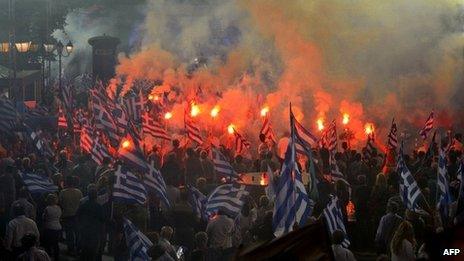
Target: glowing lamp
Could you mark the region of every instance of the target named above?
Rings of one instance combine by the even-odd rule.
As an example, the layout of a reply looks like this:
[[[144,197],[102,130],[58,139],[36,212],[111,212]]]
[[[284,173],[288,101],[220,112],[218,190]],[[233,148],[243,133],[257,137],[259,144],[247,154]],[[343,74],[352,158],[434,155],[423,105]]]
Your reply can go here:
[[[215,106],[211,111],[210,115],[214,118],[218,116],[219,112],[219,110],[220,110],[218,106]]]
[[[32,43],[30,46],[29,50],[32,52],[37,52],[39,48],[39,45],[36,43]]]
[[[266,116],[269,111],[269,107],[267,106],[265,107],[263,107],[260,112],[261,116],[264,117]]]
[[[24,53],[28,51],[31,45],[31,44],[30,40],[29,42],[23,42],[15,43],[15,46],[18,52],[20,53]]]
[[[344,112],[343,117],[342,123],[345,125],[349,123],[350,119],[350,118],[349,114],[345,113]]]
[[[122,148],[125,149],[129,148],[130,146],[131,145],[129,140],[124,140],[122,143]]]
[[[49,43],[44,43],[46,44],[43,44],[44,49],[46,53],[50,53],[53,52],[53,51],[55,47],[53,44]]]
[[[0,53],[8,53],[10,49],[10,47],[9,49],[10,45],[9,42],[3,42],[1,43],[0,44]]]
[[[235,130],[235,125],[234,124],[230,124],[227,128],[229,134],[234,134]]]
[[[317,122],[317,126],[319,131],[322,131],[324,128],[324,124],[322,119],[318,119]]]
[[[199,105],[192,104],[191,109],[191,115],[192,117],[196,117],[200,112],[200,110],[198,106]]]
[[[72,43],[71,44],[70,40],[66,46],[66,50],[68,54],[71,54],[73,50],[74,47]]]
[[[165,112],[164,118],[167,120],[171,119],[173,115],[172,114],[171,112],[167,112],[166,114]]]

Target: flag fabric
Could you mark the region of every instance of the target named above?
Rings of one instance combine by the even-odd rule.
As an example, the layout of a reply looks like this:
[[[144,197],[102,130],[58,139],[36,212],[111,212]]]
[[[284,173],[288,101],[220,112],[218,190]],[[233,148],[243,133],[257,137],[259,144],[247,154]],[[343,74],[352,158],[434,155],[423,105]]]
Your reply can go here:
[[[5,97],[0,97],[0,132],[6,134],[13,134],[12,130],[14,126],[15,121],[18,119],[18,114],[13,102]]]
[[[206,209],[207,197],[196,188],[190,185],[187,185],[188,197],[188,202],[197,218],[203,220],[207,220],[206,213]]]
[[[295,124],[292,115],[291,106],[290,109],[290,123],[291,135],[285,156],[278,182],[275,188],[276,194],[273,215],[273,225],[274,235],[277,237],[281,236],[293,230],[295,224],[302,226],[305,224],[313,209],[314,203],[309,198],[302,182],[301,174],[298,168],[296,159],[295,138]]]
[[[368,158],[372,158],[374,155],[374,151],[376,150],[375,145],[375,141],[374,134],[373,132],[369,134],[368,134],[367,138],[366,147],[365,146],[367,156]]]
[[[119,165],[115,173],[115,183],[113,189],[113,199],[118,202],[129,204],[138,204],[143,205],[146,200],[146,195],[147,195],[145,187],[142,181],[133,173],[125,166]]]
[[[100,130],[106,134],[110,141],[113,146],[117,146],[121,138],[118,127],[112,116],[108,111],[105,105],[101,99],[96,95],[92,94],[92,103],[93,113],[95,121],[95,125],[96,129]]]
[[[84,119],[82,123],[82,125],[80,137],[80,146],[82,150],[88,153],[91,153],[92,148],[93,144],[93,130],[91,126],[89,124],[87,119]]]
[[[67,129],[68,125],[67,126],[67,121],[63,111],[61,107],[60,106],[58,113],[58,128]]]
[[[302,147],[306,149],[310,149],[314,146],[317,145],[318,140],[319,140],[315,135],[305,128],[303,126],[295,117],[292,112],[290,117],[291,117],[294,123],[295,127],[295,141],[296,143],[301,145]],[[298,151],[298,146],[297,149]]]
[[[232,166],[228,160],[219,150],[215,148],[211,148],[211,153],[215,171],[216,175],[226,177],[232,179],[237,179],[238,177],[238,173],[234,170]]]
[[[442,215],[442,217],[447,218],[449,213],[449,205],[451,202],[451,198],[449,188],[449,181],[447,175],[447,162],[445,152],[443,149],[440,149],[438,162],[437,181],[437,210],[439,210]]]
[[[117,128],[117,131],[120,136],[122,136],[125,134],[128,127],[129,121],[130,119],[127,112],[126,111],[121,105],[117,103],[112,103],[110,111],[111,111],[111,115],[115,124]]]
[[[129,250],[129,261],[139,261],[152,260],[148,254],[148,250],[154,245],[128,218],[124,218],[123,223],[124,236],[125,236],[127,247]]]
[[[216,213],[220,210],[227,214],[230,217],[235,218],[240,212],[247,196],[249,195],[249,191],[247,191],[247,187],[245,185],[236,183],[230,183],[228,184],[220,185],[211,193],[207,200],[206,205],[206,212],[210,217]]]
[[[237,155],[240,155],[244,150],[249,148],[251,144],[250,143],[249,141],[240,134],[234,129],[235,143],[235,151]]]
[[[393,119],[392,122],[389,134],[388,135],[388,147],[393,150],[396,150],[398,146],[397,131],[397,126],[395,122],[395,119]]]
[[[50,157],[54,155],[54,154],[47,140],[43,137],[42,136],[42,131],[40,130],[32,130],[29,126],[25,126],[28,134],[32,142],[38,153],[42,156],[46,157]]]
[[[276,194],[275,190],[274,177],[274,173],[269,165],[267,167],[268,185],[265,189],[266,196],[267,196],[270,201],[274,201]]]
[[[57,191],[58,187],[52,183],[52,181],[47,177],[32,173],[27,173],[19,172],[20,176],[29,192],[32,194],[37,194],[52,193]]]
[[[140,172],[144,173],[149,170],[145,157],[142,151],[139,146],[139,144],[136,139],[135,139],[130,135],[126,135],[126,138],[121,141],[118,152],[118,156],[121,161],[128,166]]]
[[[153,191],[157,196],[165,205],[165,206],[169,207],[171,206],[166,192],[166,185],[160,171],[154,167],[154,163],[152,162],[151,164],[147,164],[149,169],[148,173],[144,176],[144,180],[145,187],[147,191]]]
[[[350,243],[343,220],[343,216],[339,202],[337,197],[332,195],[330,195],[331,197],[329,202],[325,209],[323,211],[323,215],[326,221],[327,226],[330,233],[332,235],[334,231],[339,230],[343,231],[345,234],[345,238],[343,242],[342,243],[342,247],[343,245],[346,249],[350,244]]]
[[[275,134],[270,123],[269,117],[267,115],[264,119],[262,127],[260,131],[260,134],[264,135],[266,138],[266,139],[271,141],[275,144],[277,143],[276,140]]]
[[[324,132],[320,141],[321,145],[322,146],[326,148],[330,151],[333,152],[337,150],[338,141],[337,139],[336,124],[334,119]]]
[[[142,117],[142,128],[143,132],[145,135],[149,135],[154,138],[157,138],[165,140],[171,140],[171,137],[160,122],[155,120],[149,116],[148,112],[145,112]]]
[[[419,133],[425,141],[429,132],[433,129],[434,121],[434,112],[432,111],[427,119],[427,120],[424,126],[420,131]]]
[[[75,111],[73,115],[72,116],[73,132],[76,133],[80,133],[81,131],[81,125],[84,119],[84,114],[82,110],[80,109],[76,111]]]
[[[91,157],[94,161],[96,163],[99,165],[103,164],[103,160],[106,158],[111,158],[111,156],[106,146],[101,142],[101,138],[97,135],[96,135],[93,141],[92,147],[90,152],[91,156]]]
[[[200,146],[203,142],[203,138],[202,140],[200,129],[195,122],[192,117],[190,117],[189,113],[185,112],[184,120],[185,128],[187,133],[187,137],[191,140],[198,143]]]
[[[73,88],[71,84],[63,84],[60,91],[60,95],[61,101],[64,107],[64,108],[68,113],[73,111],[73,95],[72,90]]]
[[[352,189],[350,183],[348,182],[342,172],[340,171],[336,161],[334,153],[330,152],[329,158],[330,174],[330,180],[334,182],[341,181],[347,185],[349,190],[350,196]]]
[[[400,195],[403,202],[409,210],[415,210],[419,209],[418,203],[421,197],[423,197],[417,183],[408,168],[404,160],[403,153],[403,145],[401,145],[399,155],[398,157],[397,172],[400,176]]]
[[[140,94],[131,96],[125,99],[124,100],[128,115],[133,120],[137,122],[139,122],[141,118],[144,106],[144,100],[143,96],[141,92],[138,93]]]

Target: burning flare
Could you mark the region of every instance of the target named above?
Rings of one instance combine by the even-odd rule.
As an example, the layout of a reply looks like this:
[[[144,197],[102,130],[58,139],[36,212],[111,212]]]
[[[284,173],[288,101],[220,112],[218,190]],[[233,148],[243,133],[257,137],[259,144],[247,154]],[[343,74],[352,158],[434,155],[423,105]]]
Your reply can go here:
[[[218,116],[220,110],[219,106],[215,106],[211,111],[210,115],[211,115],[212,118],[214,118]]]
[[[371,135],[374,131],[374,125],[371,123],[366,123],[365,126],[365,132],[367,135]]]
[[[194,103],[192,103],[191,108],[191,115],[192,117],[196,117],[200,112],[199,106]]]
[[[321,118],[317,120],[317,126],[319,131],[322,131],[324,128],[324,123],[322,118]]]
[[[349,123],[350,119],[350,115],[346,113],[345,114],[344,112],[343,117],[342,123],[345,125],[347,125]]]
[[[172,114],[171,112],[166,112],[164,116],[165,119],[167,120],[171,119],[173,115]]]
[[[227,128],[229,134],[234,134],[235,130],[235,125],[234,124],[230,124]]]
[[[269,108],[270,107],[266,106],[262,108],[260,112],[261,116],[264,117],[269,113]]]
[[[122,148],[125,149],[129,148],[131,144],[129,140],[124,140],[122,143]]]

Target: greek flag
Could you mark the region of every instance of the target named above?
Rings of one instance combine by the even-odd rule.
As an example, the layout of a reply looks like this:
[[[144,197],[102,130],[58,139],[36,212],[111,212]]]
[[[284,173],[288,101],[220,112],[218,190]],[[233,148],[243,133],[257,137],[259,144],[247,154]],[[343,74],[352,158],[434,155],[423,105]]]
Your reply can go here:
[[[119,165],[115,174],[115,183],[113,189],[113,196],[114,200],[120,202],[130,204],[138,204],[143,205],[146,200],[146,191],[145,187],[143,183],[136,175],[131,172],[124,166]]]
[[[440,149],[438,162],[437,185],[437,210],[439,210],[445,218],[448,217],[449,209],[449,204],[451,203],[451,199],[449,189],[449,182],[447,176],[447,164],[445,152],[443,149]]]
[[[220,210],[227,214],[230,218],[235,218],[240,212],[244,203],[245,198],[250,194],[246,189],[246,186],[241,184],[235,183],[231,183],[218,186],[211,194],[208,198],[206,204],[206,213],[210,216],[216,214]]]
[[[123,228],[127,246],[129,250],[129,255],[130,253],[129,260],[132,261],[140,261],[151,260],[148,254],[148,250],[154,245],[129,219],[124,218]]]
[[[397,173],[400,174],[400,195],[403,202],[409,210],[413,210],[419,209],[418,204],[420,198],[422,194],[419,188],[417,183],[405,163],[403,156],[403,143],[400,148],[397,167]]]
[[[338,199],[336,196],[330,195],[331,197],[330,201],[326,207],[323,211],[323,215],[326,221],[326,223],[331,235],[335,230],[340,230],[344,232],[346,236],[343,242],[342,241],[342,246],[347,247],[351,244],[348,238],[346,233],[346,229],[343,221],[343,217],[341,209],[339,205]]]
[[[58,189],[58,187],[52,183],[48,177],[45,177],[37,174],[29,173],[24,173],[20,172],[20,176],[28,190],[31,194],[39,194],[56,192]]]
[[[427,119],[425,124],[424,127],[420,130],[419,134],[421,135],[424,140],[426,139],[429,132],[433,129],[434,121],[434,112],[432,111]]]
[[[166,191],[166,185],[160,171],[156,169],[153,165],[154,165],[153,161],[151,164],[147,164],[149,169],[147,175],[145,175],[144,179],[144,183],[147,190],[148,191],[153,191],[167,207],[170,207],[170,203],[167,196]]]
[[[238,174],[235,171],[230,163],[224,155],[218,150],[212,147],[211,152],[212,158],[215,170],[217,175],[227,177],[233,179],[234,179],[238,178]]]
[[[188,202],[196,216],[200,219],[206,220],[205,209],[206,209],[207,197],[203,194],[196,188],[190,185],[187,185],[188,197]]]
[[[275,190],[276,194],[273,216],[273,225],[274,235],[277,237],[281,236],[293,230],[295,223],[301,226],[305,224],[312,211],[314,204],[309,198],[301,179],[301,174],[298,168],[296,160],[295,137],[295,126],[291,115],[290,118],[291,137],[285,156],[278,183]]]

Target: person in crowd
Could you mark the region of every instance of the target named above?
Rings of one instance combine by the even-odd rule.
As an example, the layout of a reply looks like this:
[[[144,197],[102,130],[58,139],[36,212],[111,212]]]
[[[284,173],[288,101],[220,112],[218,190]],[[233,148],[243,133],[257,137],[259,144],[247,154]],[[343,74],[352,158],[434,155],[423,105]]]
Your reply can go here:
[[[162,160],[160,148],[158,145],[154,145],[152,148],[152,149],[148,155],[147,158],[150,163],[153,163],[153,165],[156,169],[160,169],[161,167]]]
[[[416,239],[415,241],[414,231],[413,227],[411,223],[407,221],[403,221],[399,226],[392,238],[390,247],[391,253],[391,261],[407,261],[411,260],[412,261],[416,259],[415,253]]]
[[[267,152],[265,155],[264,159],[261,162],[260,167],[260,171],[263,172],[267,172],[268,170],[268,166],[272,171],[276,171],[278,167],[278,165],[277,163],[273,161],[273,153],[271,152]]]
[[[232,238],[234,234],[235,230],[235,226],[234,221],[225,214],[222,210],[218,210],[217,215],[208,222],[206,230],[207,235],[209,240],[208,245],[211,250],[213,256],[219,260],[224,260],[227,256],[226,251],[232,248]]]
[[[37,248],[37,236],[34,234],[28,233],[23,236],[21,240],[21,243],[24,249],[24,252],[18,256],[18,261],[52,261],[47,253],[47,252],[41,249]]]
[[[67,250],[69,254],[74,255],[76,254],[77,246],[77,219],[76,214],[80,204],[80,202],[83,197],[82,193],[75,185],[76,178],[73,176],[67,176],[65,182],[65,189],[61,190],[59,194],[59,204],[63,210],[62,217],[62,221],[65,233],[66,238]]]
[[[60,173],[64,176],[71,175],[72,173],[73,165],[72,161],[68,160],[68,154],[66,150],[62,150],[59,154],[59,158],[57,162],[56,162],[54,166],[58,171]]]
[[[57,205],[58,201],[57,196],[53,193],[47,194],[46,200],[47,206],[44,211],[42,216],[43,218],[43,229],[44,229],[42,242],[47,253],[51,256],[53,256],[54,260],[59,260],[60,252],[58,244],[61,238],[62,228],[60,221],[61,216],[62,212],[61,208]]]
[[[90,166],[89,167],[88,156],[86,155],[82,155],[78,157],[77,163],[73,168],[71,172],[71,176],[79,177],[80,184],[74,184],[76,185],[80,185],[80,189],[85,192],[86,187],[90,184],[94,182],[94,178],[93,173]],[[65,178],[66,180],[66,175]]]
[[[185,166],[185,172],[184,176],[185,182],[184,184],[187,184],[194,185],[198,177],[204,177],[203,171],[201,165],[199,158],[195,152],[192,148],[188,148],[186,151]]]
[[[387,207],[387,203],[389,194],[387,183],[387,179],[383,173],[379,173],[376,177],[375,184],[370,194],[368,202],[369,206],[369,212],[372,220],[371,224],[377,226]]]
[[[5,164],[5,162],[2,162],[1,168],[4,170],[0,172],[0,205],[5,209],[5,213],[9,213],[10,211],[10,207],[14,200],[15,200],[16,190],[14,177],[14,167],[9,164]]]
[[[182,182],[181,176],[182,172],[180,161],[177,160],[177,155],[173,152],[172,152],[167,155],[166,160],[163,164],[162,168],[160,170],[165,180],[170,180],[172,181],[172,185],[177,186]]]
[[[104,157],[102,161],[102,164],[96,167],[94,175],[94,182],[98,182],[99,179],[103,176],[104,176],[112,169],[110,165],[111,161],[111,159],[107,157]]]
[[[18,195],[18,199],[11,204],[14,205],[20,205],[24,208],[26,217],[27,217],[35,221],[36,219],[36,208],[31,202],[32,200],[28,191],[25,187],[22,187],[19,191]],[[10,216],[14,216],[12,212]]]
[[[382,254],[388,253],[389,247],[394,233],[400,224],[404,220],[397,214],[398,210],[398,205],[395,201],[390,201],[387,205],[387,214],[382,217],[379,223],[375,237],[375,241],[377,245],[377,253]]]
[[[94,184],[89,184],[87,189],[88,195],[88,200],[81,205],[79,207],[76,214],[77,218],[80,238],[80,245],[81,251],[80,256],[80,260],[97,261],[101,259],[100,247],[103,242],[103,232],[105,221],[103,207],[97,203],[97,190]]]
[[[234,169],[237,173],[244,173],[248,172],[248,169],[243,161],[243,156],[241,155],[237,155],[235,158],[234,163],[233,161],[232,165]]]
[[[335,230],[332,234],[332,249],[334,256],[335,261],[354,261],[356,260],[352,252],[348,249],[342,246],[342,244],[345,238],[345,234],[343,231],[339,230]]]
[[[208,241],[208,237],[207,233],[203,232],[198,232],[195,236],[195,248],[192,252],[191,257],[191,261],[206,261],[208,257],[208,245],[207,247]]]
[[[160,233],[160,238],[158,243],[171,258],[175,260],[177,259],[175,247],[170,242],[174,234],[174,231],[172,227],[168,226],[163,226]]]
[[[24,249],[21,240],[26,234],[30,233],[36,236],[37,239],[41,237],[37,226],[35,221],[25,216],[25,211],[23,206],[19,205],[12,205],[13,210],[14,218],[8,223],[5,235],[4,241],[4,245],[5,249],[11,252],[13,257],[15,258],[24,251]]]
[[[203,174],[209,184],[214,183],[216,180],[214,168],[214,165],[211,159],[208,158],[208,154],[207,151],[203,150],[202,150],[200,154],[200,162]]]

